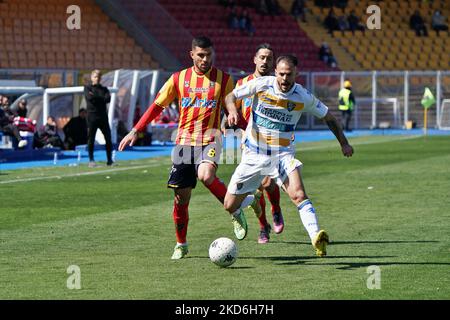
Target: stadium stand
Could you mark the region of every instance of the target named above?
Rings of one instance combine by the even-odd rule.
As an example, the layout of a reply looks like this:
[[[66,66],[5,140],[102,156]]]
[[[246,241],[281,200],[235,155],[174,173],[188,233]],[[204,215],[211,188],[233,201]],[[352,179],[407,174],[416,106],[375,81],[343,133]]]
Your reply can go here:
[[[328,44],[337,60],[339,69],[349,71],[357,71],[362,70],[362,65],[354,59],[352,55],[347,52],[332,35],[328,34],[327,30],[323,27],[322,22],[317,20],[317,19],[310,10],[305,10],[305,14],[307,22],[305,23],[300,20],[297,22],[300,28],[304,30],[317,47],[320,47],[324,41]],[[294,0],[278,0],[285,12],[290,12]],[[309,2],[306,0],[305,4]]]
[[[215,44],[217,54],[216,66],[223,69],[234,68],[249,71],[253,70],[254,66],[252,60],[255,47],[262,42],[268,42],[273,46],[277,53],[295,53],[299,58],[301,71],[323,71],[336,70],[329,67],[318,58],[319,49],[303,30],[299,28],[295,19],[286,13],[282,13],[277,16],[264,16],[259,14],[255,8],[249,7],[245,8],[249,13],[256,31],[252,38],[238,30],[228,28],[227,19],[229,10],[219,5],[217,1],[203,0],[186,1],[182,0],[162,0],[158,2],[192,35],[196,36],[202,34],[209,36]],[[145,5],[153,1],[144,0],[121,0],[121,4],[144,26],[148,26],[148,22],[152,14]],[[177,39],[176,34],[171,44],[167,45],[186,66],[190,65],[189,59],[186,59],[188,49],[186,46],[176,45]],[[163,36],[167,34],[169,30],[159,29],[151,29],[147,31],[156,35],[154,36],[164,42]],[[244,7],[238,6],[238,15]]]
[[[353,36],[352,31],[334,31],[333,36],[344,49],[361,65],[363,70],[442,70],[450,68],[450,61],[448,51],[450,44],[450,37],[448,32],[441,32],[439,36],[431,28],[431,17],[435,10],[440,10],[442,14],[448,18],[450,17],[450,2],[443,0],[427,1],[411,0],[409,1],[379,1],[375,3],[381,8],[381,29],[363,33],[357,30]],[[429,37],[417,37],[415,31],[409,28],[409,18],[415,10],[418,10],[424,19],[429,33]],[[363,22],[368,17],[366,10],[368,6],[374,4],[369,1],[363,1],[349,0],[344,15],[348,15],[351,10],[355,10],[356,14],[360,16]],[[317,21],[322,23],[329,9],[315,6],[313,1],[307,1],[307,7]],[[343,14],[342,10],[335,8],[335,12],[338,16]]]
[[[134,68],[158,68],[158,63],[136,43],[133,39],[105,14],[101,10],[93,0],[5,0],[0,2],[0,37],[2,41],[2,48],[0,48],[0,68],[19,68],[86,69],[99,68],[103,69]],[[79,5],[82,9],[82,20],[81,30],[69,30],[66,26],[66,20],[69,16],[66,11],[69,5]]]

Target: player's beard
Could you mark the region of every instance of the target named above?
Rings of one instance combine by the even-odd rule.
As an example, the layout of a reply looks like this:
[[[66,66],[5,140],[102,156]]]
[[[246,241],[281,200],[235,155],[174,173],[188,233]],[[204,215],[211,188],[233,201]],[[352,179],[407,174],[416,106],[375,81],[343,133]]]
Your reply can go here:
[[[289,91],[291,89],[293,85],[293,83],[281,83],[280,88],[283,93],[285,93]]]
[[[196,65],[198,70],[202,73],[203,73],[203,74],[208,72],[212,65],[212,63],[203,63],[201,62]]]
[[[258,71],[261,76],[265,76],[269,75],[270,71],[268,66],[266,65],[264,65],[265,67],[264,69],[263,65],[261,66],[259,67]]]

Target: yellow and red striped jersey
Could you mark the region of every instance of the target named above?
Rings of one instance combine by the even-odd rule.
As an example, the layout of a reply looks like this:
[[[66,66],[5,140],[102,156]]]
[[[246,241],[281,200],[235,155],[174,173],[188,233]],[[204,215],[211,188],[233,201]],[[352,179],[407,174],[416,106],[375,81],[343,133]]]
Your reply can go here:
[[[236,105],[238,109],[241,108],[242,114],[247,124],[248,124],[251,113],[252,112],[253,96],[252,97],[248,97],[242,100],[238,100],[236,101]],[[249,81],[255,78],[255,74],[252,74],[248,76],[237,81],[236,88],[245,84]]]
[[[165,108],[176,98],[178,98],[180,114],[178,131],[175,143],[180,145],[201,146],[206,145],[214,141],[214,138],[217,134],[216,130],[220,130],[220,119],[222,107],[224,107],[226,95],[232,91],[234,86],[232,78],[226,73],[213,67],[205,74],[197,74],[192,66],[190,68],[174,73],[164,85],[156,97],[155,104],[161,107]]]

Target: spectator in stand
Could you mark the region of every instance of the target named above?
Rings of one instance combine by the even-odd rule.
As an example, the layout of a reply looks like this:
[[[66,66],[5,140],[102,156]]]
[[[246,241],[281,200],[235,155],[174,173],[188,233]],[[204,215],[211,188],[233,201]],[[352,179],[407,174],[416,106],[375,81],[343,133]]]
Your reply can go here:
[[[228,25],[231,29],[235,30],[239,29],[239,20],[236,12],[236,8],[233,8],[230,12],[229,16],[228,17]]]
[[[280,8],[278,3],[277,0],[266,0],[266,4],[269,14],[273,16],[276,16],[281,14]]]
[[[65,135],[65,139],[64,142],[66,149],[70,150],[74,150],[77,145],[82,145],[87,144],[88,137],[87,118],[87,113],[86,109],[82,108],[79,111],[79,116],[71,118],[69,122],[63,127],[63,131]]]
[[[306,22],[305,9],[305,0],[294,0],[294,1],[291,8],[291,13],[297,20],[300,19],[301,19],[302,22]]]
[[[325,42],[323,42],[319,50],[319,59],[324,62],[327,62],[328,56],[328,44]]]
[[[319,59],[324,62],[329,66],[333,68],[335,68],[337,67],[337,63],[336,59],[333,54],[331,49],[326,42],[323,42],[322,45],[319,50]]]
[[[47,119],[47,123],[42,127],[34,134],[33,143],[33,148],[48,148],[55,147],[63,149],[64,145],[60,137],[57,132],[57,128],[54,116],[49,116]]]
[[[353,34],[354,34],[356,30],[363,31],[361,32],[365,33],[365,29],[364,25],[360,23],[360,18],[356,15],[354,10],[353,9],[350,13],[349,17],[348,15],[349,30],[351,30]]]
[[[327,8],[331,8],[333,5],[333,0],[315,0],[315,6],[320,7],[322,9]]]
[[[266,0],[259,0],[259,5],[257,9],[258,13],[262,15],[268,15],[269,13],[268,8],[266,2]]]
[[[417,36],[423,36],[427,37],[428,36],[428,32],[423,19],[420,14],[418,10],[416,10],[412,16],[410,18],[410,28],[414,30],[415,31]]]
[[[338,17],[339,30],[341,31],[345,31],[350,29],[349,24],[346,17],[343,15]]]
[[[348,0],[334,0],[333,2],[333,6],[338,8],[341,9],[344,14],[345,12],[345,10],[347,6],[348,2]]]
[[[432,17],[432,21],[431,23],[432,29],[436,31],[439,36],[439,31],[447,31],[450,29],[449,28],[445,21],[445,16],[441,15],[440,11],[438,10],[436,10],[433,15]]]
[[[235,8],[236,4],[236,1],[234,0],[220,0],[219,3],[220,4],[228,8],[232,8],[231,9]]]
[[[28,111],[27,106],[27,100],[23,99],[21,99],[18,105],[17,115],[20,117],[26,118],[27,116]]]
[[[324,24],[330,34],[334,33],[332,32],[335,31],[340,30],[338,20],[334,12],[333,8],[331,8],[327,16],[324,21]]]
[[[329,49],[327,65],[332,68],[336,68],[338,63],[337,62],[337,61],[330,47]]]
[[[252,24],[252,22],[247,10],[244,9],[241,14],[240,18],[239,19],[239,27],[241,31],[246,32],[249,36],[253,36],[255,32],[255,30]]]

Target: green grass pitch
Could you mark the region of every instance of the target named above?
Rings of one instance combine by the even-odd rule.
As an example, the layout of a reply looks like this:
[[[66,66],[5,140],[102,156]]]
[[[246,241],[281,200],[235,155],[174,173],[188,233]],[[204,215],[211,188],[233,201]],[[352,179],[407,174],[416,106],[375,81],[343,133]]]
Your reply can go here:
[[[351,141],[356,152],[350,160],[343,157],[336,140],[299,144],[297,157],[304,163],[303,174],[306,190],[316,208],[321,227],[328,231],[331,241],[326,258],[316,257],[294,205],[282,194],[282,204],[286,225],[284,232],[279,235],[272,234],[270,243],[263,245],[257,244],[258,222],[247,210],[249,233],[245,240],[237,241],[239,256],[235,264],[222,270],[208,260],[208,246],[214,239],[224,236],[234,239],[230,218],[217,201],[200,183],[194,191],[191,202],[188,238],[190,249],[188,258],[178,261],[170,260],[175,241],[172,213],[173,194],[165,187],[170,167],[170,158],[122,162],[119,167],[90,169],[86,167],[44,168],[0,172],[0,299],[414,299],[450,299],[450,137],[386,137],[356,137]],[[67,267],[78,265],[81,272],[81,290],[67,289]],[[367,289],[368,266],[380,267],[381,289]],[[235,166],[221,165],[217,174],[227,183]]]

